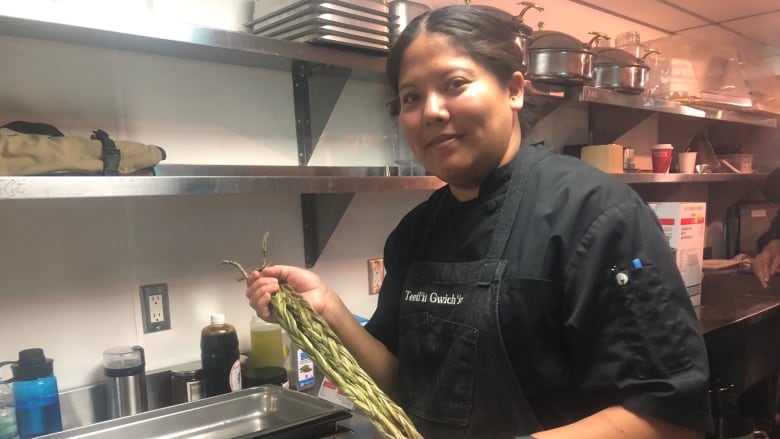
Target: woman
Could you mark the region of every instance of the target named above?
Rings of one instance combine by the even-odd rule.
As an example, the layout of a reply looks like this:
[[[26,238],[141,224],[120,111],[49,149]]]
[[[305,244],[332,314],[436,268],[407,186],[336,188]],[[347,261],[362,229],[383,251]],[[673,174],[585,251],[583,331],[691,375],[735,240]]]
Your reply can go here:
[[[522,145],[519,112],[523,105],[523,78],[511,15],[490,7],[449,6],[418,16],[395,42],[387,61],[388,78],[400,101],[399,122],[418,162],[448,184],[406,215],[386,241],[384,257],[387,273],[379,295],[378,309],[364,329],[356,323],[342,301],[314,273],[289,266],[273,266],[249,276],[247,296],[260,317],[272,320],[268,305],[281,280],[288,283],[311,302],[375,381],[403,406],[425,438],[507,438],[532,434],[536,438],[700,438],[710,426],[707,392],[707,359],[694,313],[670,251],[654,215],[630,188],[573,158],[553,154],[544,146]]]

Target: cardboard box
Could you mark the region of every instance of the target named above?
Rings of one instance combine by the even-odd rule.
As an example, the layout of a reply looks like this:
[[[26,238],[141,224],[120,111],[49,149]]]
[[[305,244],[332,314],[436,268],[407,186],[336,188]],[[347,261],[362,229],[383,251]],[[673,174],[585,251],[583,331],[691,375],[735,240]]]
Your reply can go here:
[[[690,295],[693,296],[701,288],[690,288],[700,285],[702,280],[702,266],[706,224],[706,202],[665,202],[648,204],[656,214],[670,245],[676,254],[676,262]]]

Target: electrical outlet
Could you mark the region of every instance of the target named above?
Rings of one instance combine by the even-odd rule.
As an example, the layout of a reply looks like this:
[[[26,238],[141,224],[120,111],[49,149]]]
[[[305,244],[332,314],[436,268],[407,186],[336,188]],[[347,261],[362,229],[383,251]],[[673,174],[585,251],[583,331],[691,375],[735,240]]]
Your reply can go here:
[[[153,285],[140,286],[140,293],[142,316],[142,320],[144,333],[156,332],[171,329],[167,284],[155,284]]]
[[[375,258],[367,260],[368,268],[369,296],[370,295],[378,294],[380,290],[384,277],[385,273],[384,263],[382,258]]]

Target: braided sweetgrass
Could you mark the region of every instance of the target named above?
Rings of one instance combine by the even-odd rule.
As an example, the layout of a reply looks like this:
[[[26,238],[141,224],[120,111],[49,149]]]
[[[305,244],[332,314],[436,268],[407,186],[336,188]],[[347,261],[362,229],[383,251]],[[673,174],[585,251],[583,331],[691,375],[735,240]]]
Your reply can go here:
[[[371,422],[384,437],[396,439],[423,439],[403,410],[388,397],[362,368],[321,316],[314,311],[306,300],[286,283],[280,283],[280,290],[273,296],[271,309],[277,321],[288,333],[290,337],[338,387],[340,391],[347,396],[368,415]],[[243,274],[238,280],[244,280],[249,276],[240,263],[228,260],[221,262],[233,266]],[[263,268],[266,264],[266,253],[268,232],[263,236]]]

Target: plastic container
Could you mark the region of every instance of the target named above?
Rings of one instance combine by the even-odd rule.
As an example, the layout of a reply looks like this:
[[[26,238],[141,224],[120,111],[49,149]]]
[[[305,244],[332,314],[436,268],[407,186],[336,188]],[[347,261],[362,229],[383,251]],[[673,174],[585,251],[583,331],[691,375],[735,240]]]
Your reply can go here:
[[[718,159],[727,161],[731,165],[736,168],[739,172],[744,173],[753,173],[753,154],[725,154],[723,155],[718,155]]]
[[[287,370],[289,385],[290,389],[301,391],[313,387],[315,383],[315,367],[313,362],[304,351],[297,347],[290,339],[285,330],[283,333],[285,344],[288,348],[288,354],[285,363],[285,369]]]
[[[2,381],[2,376],[0,376],[0,439],[14,439],[18,438],[16,420],[14,399],[11,387],[9,385]]]
[[[284,347],[282,337],[282,329],[278,324],[266,322],[257,316],[253,315],[250,322],[250,330],[251,352],[249,359],[249,369],[254,369],[264,367],[283,367],[285,358]]]
[[[205,392],[206,397],[214,396],[231,392],[241,390],[241,372],[239,346],[236,330],[231,324],[225,322],[225,314],[213,314],[211,318],[211,324],[203,328],[201,335],[201,355]]]
[[[31,438],[61,431],[62,425],[57,381],[53,373],[53,360],[46,358],[42,349],[38,348],[33,348],[20,351],[18,362],[1,362],[0,366],[10,363],[13,375],[12,393],[15,404],[16,421],[18,434],[21,439]]]

